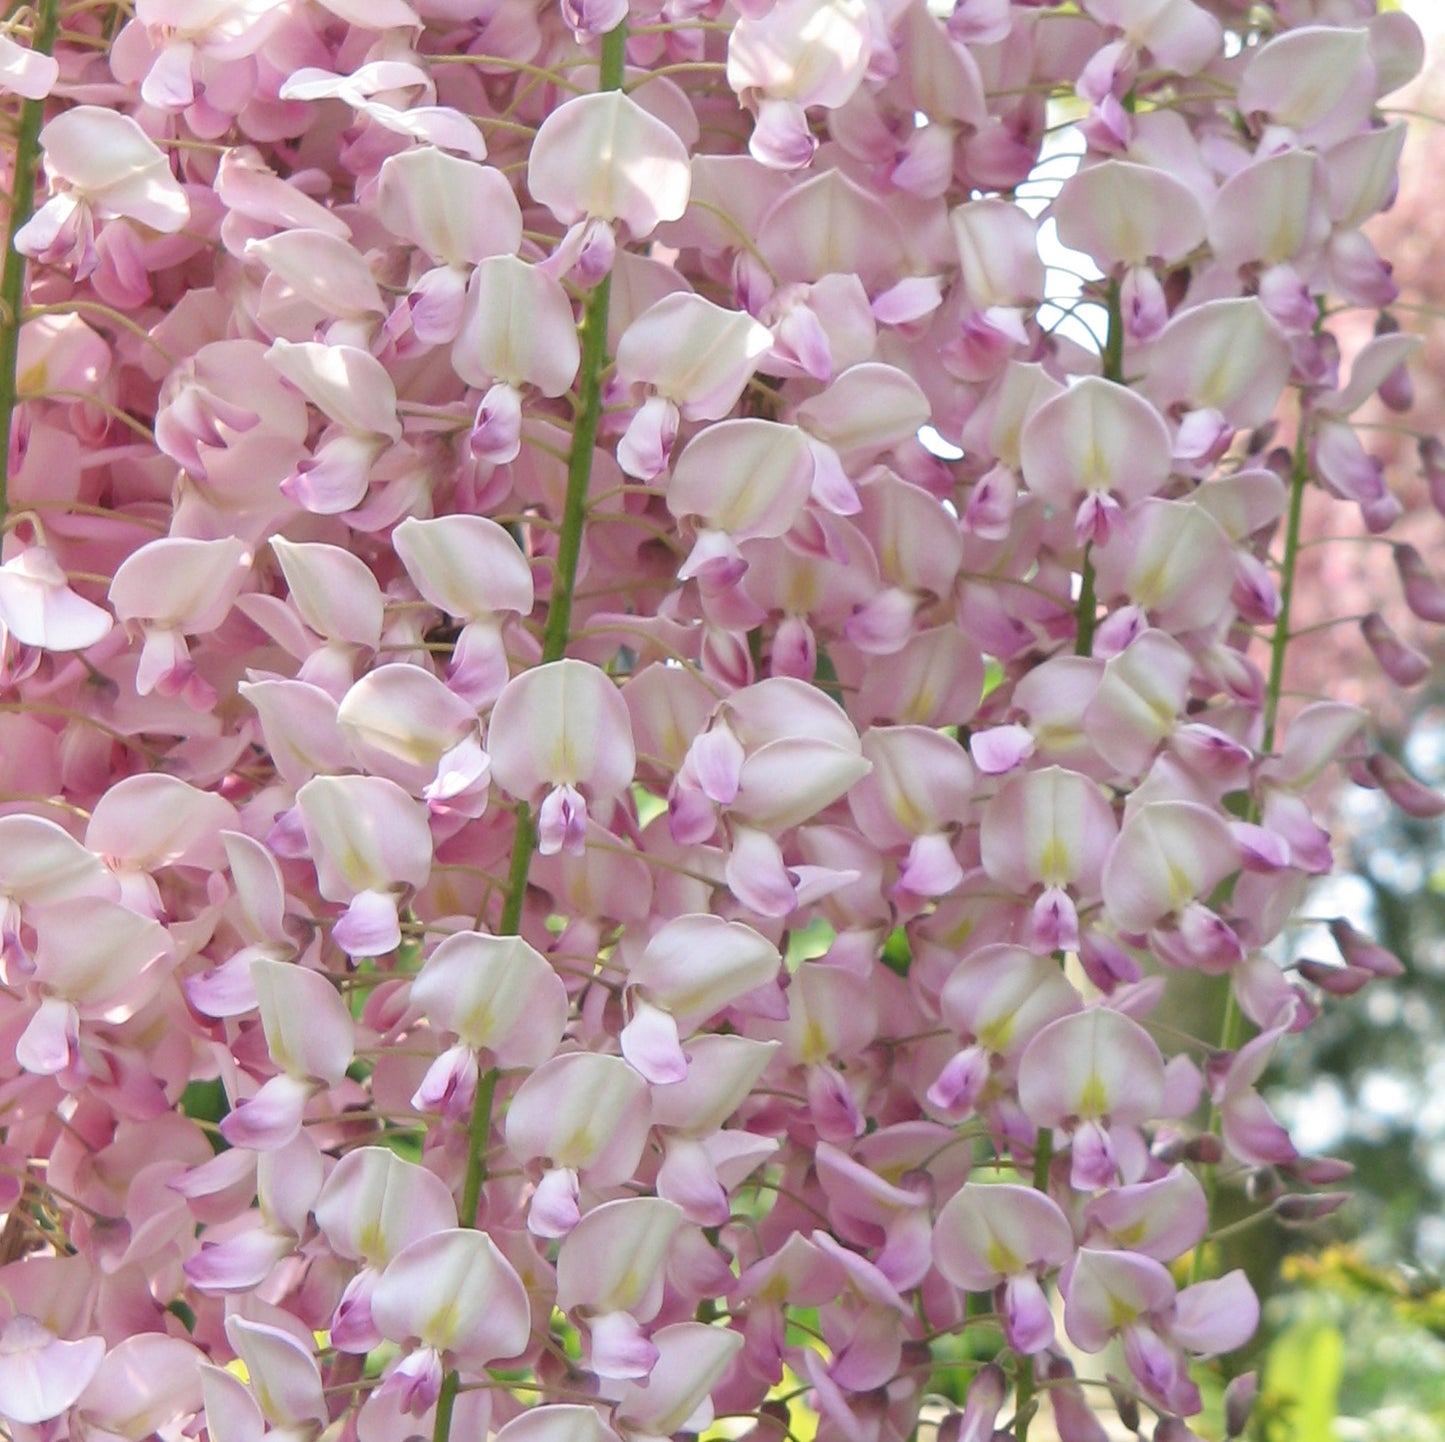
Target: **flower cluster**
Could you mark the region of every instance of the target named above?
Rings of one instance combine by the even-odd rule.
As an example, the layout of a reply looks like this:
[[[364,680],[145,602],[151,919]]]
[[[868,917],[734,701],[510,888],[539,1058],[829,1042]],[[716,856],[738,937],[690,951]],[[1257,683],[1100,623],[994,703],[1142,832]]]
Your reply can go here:
[[[1108,1367],[1117,1408],[1178,1442],[1202,1406],[1195,1361],[1242,1346],[1259,1315],[1244,1273],[1216,1274],[1210,1204],[1246,1177],[1261,1208],[1293,1219],[1337,1206],[1338,1164],[1298,1153],[1258,1090],[1273,1049],[1319,1005],[1401,965],[1343,925],[1340,963],[1283,968],[1271,949],[1332,857],[1310,790],[1335,763],[1421,813],[1443,804],[1371,747],[1362,712],[1326,699],[1281,705],[1305,493],[1349,503],[1383,533],[1400,507],[1350,418],[1371,395],[1396,393],[1412,340],[1387,323],[1342,372],[1333,311],[1387,308],[1396,287],[1360,226],[1390,203],[1405,129],[1379,107],[1421,64],[1419,32],[1370,0],[224,0],[34,1],[0,34],[0,86],[14,95],[0,363],[5,542],[0,574],[0,1029],[0,1419],[18,1442],[154,1438],[650,1442],[731,1419],[778,1438],[805,1394],[822,1442],[903,1442],[963,1333],[976,1362],[953,1439],[1024,1438],[1041,1409],[1068,1442],[1105,1435],[1079,1369]],[[1040,215],[1045,140],[1069,123],[1086,153]],[[1374,617],[1365,634],[1392,680],[1419,683],[1422,660]],[[1045,226],[1091,270],[1067,325]],[[1445,622],[1445,588],[1402,546],[1406,600]],[[1223,1034],[1194,1039],[1178,990],[1220,998]]]

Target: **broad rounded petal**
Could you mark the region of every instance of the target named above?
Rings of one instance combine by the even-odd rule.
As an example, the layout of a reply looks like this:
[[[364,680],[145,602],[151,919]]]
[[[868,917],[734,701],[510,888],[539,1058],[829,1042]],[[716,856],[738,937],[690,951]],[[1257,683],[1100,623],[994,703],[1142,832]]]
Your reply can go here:
[[[1169,501],[1153,495],[1135,504],[1104,544],[1095,548],[1096,574],[1101,595],[1124,595],[1161,629],[1175,633],[1202,629],[1219,620],[1229,602],[1236,569],[1227,536],[1210,514],[1190,501]]]
[[[244,542],[233,537],[211,541],[179,537],[168,537],[147,543],[127,557],[116,570],[108,595],[118,619],[151,622],[195,635],[215,628],[223,620],[249,571],[253,556]]]
[[[40,100],[49,95],[59,77],[59,64],[52,57],[41,52],[23,47],[7,36],[0,36],[0,88],[32,100]]]
[[[1193,900],[1208,896],[1221,881],[1240,867],[1239,853],[1227,824],[1216,811],[1194,802],[1170,801],[1147,804],[1130,815],[1108,855],[1103,871],[1102,892],[1109,917],[1125,932],[1143,933],[1166,917],[1179,913]]]
[[[675,132],[620,90],[571,97],[549,113],[536,134],[528,162],[528,186],[532,197],[566,225],[587,218],[623,221],[635,240],[647,236],[660,222],[677,220],[685,212],[691,187],[687,148]]]
[[[346,901],[361,891],[388,891],[398,885],[424,885],[431,871],[432,840],[424,808],[393,782],[381,777],[321,776],[308,781],[297,793],[297,803],[322,892],[329,900]]]
[[[1208,1203],[1202,1186],[1192,1173],[1179,1165],[1158,1180],[1112,1188],[1090,1202],[1084,1212],[1091,1239],[1098,1232],[1111,1244],[1168,1263],[1183,1255],[1200,1241],[1208,1227]]]
[[[643,383],[677,404],[690,419],[718,419],[731,410],[760,359],[773,347],[770,331],[745,312],[726,309],[690,292],[677,292],[664,297],[634,319],[617,343],[617,377],[628,384]]]
[[[424,249],[434,260],[452,267],[469,267],[493,255],[513,255],[521,244],[522,214],[512,187],[499,170],[448,154],[434,146],[419,146],[389,157],[380,168],[376,201],[378,218],[396,235]]]
[[[771,98],[834,108],[844,105],[864,78],[872,49],[868,12],[862,0],[783,0],[769,8],[749,7],[734,25],[728,42],[727,81],[735,92],[756,91]]]
[[[352,318],[385,315],[388,309],[369,265],[347,240],[322,230],[292,229],[246,244],[246,257],[259,260],[297,296],[330,316]]]
[[[844,312],[852,299],[861,305],[857,321],[867,327],[869,350],[872,342],[873,319],[868,306],[868,293],[892,284],[908,266],[906,242],[900,225],[881,198],[833,167],[784,191],[765,213],[756,232],[759,251],[782,283],[798,281],[821,286],[814,298],[837,302]],[[840,333],[834,331],[824,305],[819,315],[836,345]]]
[[[1084,714],[1085,733],[1101,756],[1124,776],[1137,776],[1143,773],[1162,742],[1174,731],[1185,705],[1195,662],[1188,652],[1164,631],[1146,630],[1108,663]]]
[[[1309,150],[1293,149],[1252,162],[1227,180],[1213,203],[1209,223],[1209,242],[1220,264],[1235,268],[1250,264],[1272,266],[1306,258],[1328,237],[1329,227],[1316,157]]]
[[[1103,268],[1147,266],[1152,263],[1175,264],[1202,243],[1205,237],[1205,215],[1199,200],[1189,187],[1160,168],[1110,159],[1081,169],[1064,183],[1049,212],[1057,222],[1060,241],[1069,248],[1087,253]]]
[[[587,1172],[598,1186],[630,1177],[645,1147],[650,1118],[647,1082],[621,1058],[592,1053],[568,1053],[544,1063],[523,1082],[506,1114],[507,1147],[522,1161],[546,1156],[555,1167]]]
[[[804,432],[796,427],[751,417],[721,421],[704,429],[688,443],[676,461],[667,489],[668,510],[676,517],[695,516],[737,541],[781,535],[792,527],[808,498],[813,480],[814,461]]]
[[[45,906],[71,901],[90,895],[116,900],[119,895],[119,884],[97,854],[81,844],[56,823],[42,817],[17,813],[0,817],[0,893],[26,904]]]
[[[58,1417],[76,1401],[98,1370],[107,1350],[104,1340],[98,1336],[72,1341],[58,1339],[33,1318],[22,1313],[11,1317],[0,1333],[0,1414],[19,1424],[35,1425]]]
[[[355,765],[355,759],[336,723],[337,703],[332,696],[318,686],[299,680],[274,679],[239,683],[238,692],[257,712],[261,731],[279,775],[293,787],[299,787],[318,774],[339,773]]]
[[[46,990],[71,1002],[87,1014],[99,1015],[125,1005],[127,1015],[156,988],[174,955],[174,944],[166,929],[156,921],[114,901],[89,895],[75,898],[62,907],[48,908],[36,917],[34,973]]]
[[[617,1436],[594,1407],[570,1404],[557,1404],[533,1407],[506,1423],[497,1433],[498,1442],[617,1442]]]
[[[362,560],[339,547],[320,543],[295,543],[276,535],[270,543],[287,582],[290,597],[306,624],[324,638],[372,648],[379,642],[383,618],[383,598],[374,574]]]
[[[321,1379],[314,1356],[294,1335],[283,1329],[234,1315],[226,1320],[226,1335],[247,1368],[254,1391],[268,1420],[278,1427],[293,1427],[303,1424],[324,1424],[328,1417]]]
[[[1019,1104],[1036,1127],[1056,1127],[1071,1118],[1117,1122],[1141,1122],[1157,1116],[1164,1102],[1165,1080],[1163,1063],[1157,1044],[1137,1022],[1107,1007],[1097,1005],[1049,1024],[1033,1038],[1019,1062]]]
[[[690,1030],[749,991],[776,978],[783,961],[777,947],[749,926],[710,915],[689,915],[667,922],[651,937],[641,957],[629,970],[629,981],[644,988],[650,999],[675,1017],[682,1028]]]
[[[729,810],[749,824],[779,832],[810,818],[840,797],[871,770],[871,763],[860,754],[860,743],[840,745],[800,737],[795,740],[783,739],[760,747],[747,758],[741,770],[738,794]]]
[[[858,824],[872,841],[881,846],[903,846],[926,834],[939,832],[970,819],[975,777],[967,752],[949,738],[927,727],[873,727],[861,737],[862,754],[873,768],[848,792],[849,805]]]
[[[1295,131],[1307,131],[1334,120],[1346,134],[1360,129],[1371,108],[1374,95],[1374,71],[1370,59],[1369,30],[1328,25],[1307,25],[1280,33],[1254,52],[1240,82],[1237,99],[1240,114],[1262,113]]]
[[[474,1367],[517,1356],[525,1348],[530,1331],[530,1307],[523,1282],[487,1234],[460,1228],[439,1231],[408,1245],[394,1257],[378,1281],[372,1295],[372,1318],[383,1335],[399,1342],[418,1337],[424,1345],[452,1354]]]
[[[979,312],[994,307],[1009,307],[1036,302],[1044,295],[1044,266],[1037,249],[1037,221],[1018,205],[1000,199],[975,200],[953,210],[949,216],[962,267],[961,282],[971,305]]]
[[[317,1223],[333,1250],[345,1257],[360,1260],[372,1267],[383,1267],[405,1246],[432,1233],[457,1227],[456,1205],[447,1186],[433,1172],[401,1158],[385,1147],[362,1147],[346,1154],[327,1178],[314,1208]]]
[[[455,1033],[474,1050],[492,1050],[501,1066],[537,1068],[554,1052],[566,1026],[569,1005],[564,984],[544,958],[520,937],[497,937],[469,931],[449,936],[430,954],[411,988],[411,999],[436,1026]]]
[[[711,1033],[692,1038],[688,1044],[688,1076],[682,1081],[653,1093],[652,1108],[654,1124],[673,1132],[698,1138],[719,1131],[739,1107],[768,1064],[779,1044],[775,1041],[763,1042],[728,1033]]]
[[[19,644],[59,652],[85,650],[106,636],[114,624],[109,612],[71,591],[62,569],[47,550],[39,546],[32,546],[0,567],[0,620]]]
[[[584,789],[595,801],[615,797],[633,782],[635,753],[628,710],[615,683],[598,667],[569,658],[525,671],[507,683],[493,710],[487,740],[494,780],[515,797],[531,801],[554,786],[571,785]]]
[[[227,864],[222,833],[237,828],[237,810],[220,796],[201,790],[177,778],[160,773],[127,777],[112,786],[95,806],[86,829],[86,847],[121,868],[147,871],[178,865],[216,870]]]
[[[270,1056],[283,1071],[296,1079],[314,1079],[332,1086],[341,1079],[354,1054],[354,1022],[341,994],[327,978],[303,966],[255,958],[250,967]]]
[[[333,421],[354,433],[381,435],[392,441],[400,440],[401,428],[396,412],[397,397],[393,381],[378,359],[352,346],[308,342],[294,343],[278,338],[266,352],[266,359],[278,372]]]
[[[568,1312],[580,1306],[595,1312],[630,1312],[638,1321],[649,1321],[661,1305],[664,1263],[673,1238],[682,1220],[682,1209],[671,1202],[652,1197],[636,1197],[605,1203],[588,1212],[562,1243],[557,1260],[557,1306]]]
[[[1074,1252],[1073,1232],[1059,1206],[1046,1194],[1020,1185],[966,1183],[941,1210],[934,1232],[933,1254],[940,1271],[954,1284],[972,1291],[986,1290],[1011,1276],[1038,1268],[1049,1269],[1063,1264]]]
[[[45,126],[39,137],[49,175],[61,178],[105,213],[126,216],[164,233],[178,232],[190,219],[190,207],[184,191],[172,175],[169,160],[129,115],[107,108],[82,104],[63,112]]]
[[[1065,1299],[1065,1327],[1071,1340],[1085,1352],[1100,1352],[1117,1332],[1137,1318],[1167,1311],[1175,1297],[1175,1285],[1166,1268],[1157,1261],[1127,1253],[1083,1248],[1066,1274],[1062,1287]]]
[[[530,564],[510,533],[488,517],[458,514],[426,520],[409,517],[394,529],[391,539],[417,591],[427,600],[451,616],[470,621],[506,612],[529,614],[533,605],[533,584]]]
[[[661,1356],[644,1385],[628,1383],[616,1411],[617,1421],[630,1431],[660,1438],[681,1430],[705,1430],[711,1415],[709,1394],[745,1341],[740,1332],[706,1324],[686,1322],[664,1327],[651,1337]]]
[[[903,370],[876,362],[864,362],[841,373],[824,392],[800,404],[794,418],[807,432],[845,456],[875,455],[913,438],[931,415],[931,405],[918,383]]]
[[[386,777],[409,789],[418,790],[435,776],[439,761],[467,735],[476,735],[477,721],[474,710],[429,671],[415,665],[398,663],[380,666],[366,673],[348,690],[337,711],[337,723],[358,761],[368,772]]]
[[[571,385],[581,359],[571,302],[558,279],[512,255],[496,255],[481,262],[468,285],[467,304],[460,331],[452,349],[453,366],[464,381],[482,390],[499,381],[515,387],[532,385],[545,396],[558,397]]]
[[[1260,1311],[1258,1299],[1243,1270],[1234,1270],[1220,1278],[1186,1287],[1177,1297],[1175,1318],[1170,1330],[1174,1340],[1189,1351],[1212,1354],[1232,1351],[1247,1342],[1258,1326]]]
[[[1066,506],[1084,492],[1114,493],[1128,502],[1151,495],[1162,487],[1170,474],[1172,447],[1169,432],[1159,412],[1136,392],[1102,378],[1086,377],[1036,410],[1021,433],[1021,466],[1027,487],[1057,507]]]
[[[1162,410],[1180,403],[1188,409],[1217,409],[1236,427],[1250,428],[1263,424],[1273,412],[1290,372],[1291,359],[1287,340],[1256,298],[1213,300],[1175,315],[1150,347],[1143,390]]]
[[[120,1339],[109,1351],[79,1399],[79,1411],[91,1426],[127,1438],[145,1437],[190,1419],[203,1408],[200,1372],[205,1356],[189,1341],[159,1333],[138,1333]]]
[[[1056,767],[1011,776],[982,811],[980,849],[983,866],[991,878],[1019,894],[1028,894],[1035,885],[1071,887],[1079,897],[1097,895],[1102,861],[1117,832],[1112,810],[1099,787],[1088,777]]]

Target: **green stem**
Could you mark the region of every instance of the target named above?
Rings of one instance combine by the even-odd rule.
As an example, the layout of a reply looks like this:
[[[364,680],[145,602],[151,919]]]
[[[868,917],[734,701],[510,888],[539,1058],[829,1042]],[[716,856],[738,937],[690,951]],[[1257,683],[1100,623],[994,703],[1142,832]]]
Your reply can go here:
[[[1036,1386],[1033,1356],[1020,1357],[1015,1387],[1014,1435],[1017,1442],[1026,1442],[1035,1410],[1033,1403]]]
[[[463,1225],[474,1227],[483,1184],[487,1176],[486,1149],[490,1133],[494,1099],[499,1076],[499,1068],[493,1067],[485,1072],[480,1080],[473,1107],[469,1130],[469,1148],[460,1215]]]
[[[1309,421],[1302,414],[1292,458],[1290,496],[1281,569],[1280,607],[1272,638],[1269,673],[1263,707],[1263,753],[1272,752],[1275,743],[1287,648],[1291,637],[1290,622],[1300,544],[1304,495],[1309,480],[1308,457]],[[1218,1049],[1231,1053],[1240,1047],[1243,1019],[1231,984],[1227,987]],[[1197,1244],[1190,1260],[1190,1282],[1199,1280],[1206,1238]],[[1217,1168],[1210,1168],[1206,1182],[1208,1213],[1212,1218],[1217,1191]],[[1218,1105],[1211,1105],[1207,1131],[1217,1135],[1222,1124]],[[1258,820],[1259,806],[1252,799],[1249,809],[1249,820]]]
[[[1091,656],[1093,637],[1096,623],[1097,605],[1094,568],[1091,557],[1092,544],[1085,546],[1081,578],[1081,587],[1076,608],[1076,636],[1075,653],[1080,656]]]
[[[1308,422],[1302,416],[1292,458],[1290,498],[1281,575],[1279,612],[1272,637],[1270,667],[1263,714],[1263,750],[1267,753],[1274,749],[1286,654],[1291,635],[1290,622],[1300,541],[1303,502],[1308,476]]]
[[[1122,319],[1120,283],[1113,279],[1108,285],[1106,296],[1108,325],[1101,359],[1103,378],[1119,384],[1123,384],[1123,353],[1124,335]],[[1091,655],[1097,612],[1095,575],[1090,545],[1085,547],[1081,575],[1081,586],[1076,608],[1076,654],[1082,656]]]
[[[1048,1190],[1049,1173],[1053,1157],[1053,1141],[1052,1130],[1044,1128],[1037,1131],[1032,1184],[1034,1189],[1043,1192]]]
[[[433,1442],[448,1442],[454,1407],[460,1384],[459,1372],[451,1369],[444,1377],[437,1402],[433,1434]]]
[[[14,148],[12,191],[0,285],[0,524],[8,513],[9,451],[17,393],[18,343],[27,267],[25,258],[15,248],[15,237],[34,211],[36,173],[39,156],[39,135],[44,113],[44,100],[26,100],[22,103]],[[37,21],[32,36],[32,51],[49,56],[59,29],[59,0],[39,0]]]
[[[605,366],[611,278],[608,274],[594,287],[584,307],[577,411],[568,458],[568,475],[556,561],[555,578],[544,632],[541,665],[562,658],[567,642],[585,519],[594,448],[601,414],[602,374]],[[625,68],[626,25],[624,21],[603,37],[600,70],[599,91],[618,90],[622,85]]]

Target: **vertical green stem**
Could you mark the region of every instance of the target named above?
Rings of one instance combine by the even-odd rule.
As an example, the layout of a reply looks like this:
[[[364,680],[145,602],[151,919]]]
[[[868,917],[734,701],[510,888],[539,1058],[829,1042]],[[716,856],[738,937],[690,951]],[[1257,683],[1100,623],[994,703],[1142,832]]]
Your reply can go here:
[[[486,1177],[486,1146],[490,1134],[493,1103],[499,1074],[497,1068],[492,1067],[481,1077],[474,1103],[469,1129],[469,1152],[460,1213],[463,1224],[469,1227],[474,1225],[480,1199],[481,1189]]]
[[[605,367],[610,300],[610,277],[604,277],[587,298],[581,323],[581,357],[577,387],[577,407],[569,453],[567,478],[551,594],[543,637],[541,665],[557,661],[565,655],[585,522],[594,451],[601,413],[602,375]],[[492,1068],[481,1079],[469,1126],[467,1159],[460,1214],[463,1225],[473,1227],[486,1175],[486,1147],[489,1139],[498,1073]],[[505,899],[497,935],[515,935],[519,933],[529,872],[537,838],[535,818],[524,803],[518,810]],[[602,37],[599,90],[620,90],[625,74],[626,22]],[[460,1380],[458,1371],[447,1372],[437,1403],[433,1442],[448,1442]]]
[[[1281,567],[1280,607],[1272,636],[1269,673],[1263,707],[1263,753],[1274,750],[1283,683],[1302,524],[1303,501],[1309,478],[1309,418],[1302,413],[1292,456],[1290,494]],[[1232,986],[1227,987],[1218,1048],[1225,1053],[1235,1051],[1240,1046],[1242,1019]],[[1191,1257],[1190,1282],[1198,1280],[1202,1267],[1204,1240],[1200,1240]],[[1207,1209],[1212,1218],[1217,1187],[1216,1169],[1210,1169],[1206,1184]],[[1208,1129],[1213,1135],[1219,1132],[1221,1121],[1218,1107],[1211,1104]],[[1251,801],[1248,819],[1258,820],[1258,803]]]
[[[1117,280],[1110,280],[1106,291],[1107,329],[1101,358],[1103,378],[1123,384],[1123,332],[1120,285]],[[1087,656],[1091,654],[1096,621],[1097,605],[1094,568],[1091,556],[1091,546],[1086,546],[1082,564],[1080,593],[1076,605],[1076,655]]]
[[[25,289],[26,259],[15,250],[15,236],[33,214],[39,149],[38,139],[44,112],[44,100],[25,100],[21,106],[13,153],[14,160],[3,267],[0,277],[0,525],[8,514],[9,452],[17,393],[18,340]],[[48,55],[52,52],[59,27],[59,0],[40,0],[31,45],[33,52]]]
[[[1094,569],[1091,557],[1092,544],[1085,546],[1081,577],[1081,586],[1076,608],[1076,632],[1075,653],[1080,656],[1090,656],[1092,652],[1093,637],[1096,623],[1097,604]]]
[[[1302,414],[1292,458],[1290,497],[1281,574],[1280,607],[1272,638],[1270,668],[1263,712],[1263,750],[1268,753],[1274,749],[1286,654],[1290,636],[1290,622],[1300,539],[1303,502],[1308,476],[1308,420]]]

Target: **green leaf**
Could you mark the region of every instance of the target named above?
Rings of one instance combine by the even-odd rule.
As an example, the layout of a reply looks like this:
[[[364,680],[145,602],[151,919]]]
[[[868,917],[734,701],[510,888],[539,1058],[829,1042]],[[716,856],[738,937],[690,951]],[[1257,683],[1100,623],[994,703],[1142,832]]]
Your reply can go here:
[[[1334,1424],[1338,1411],[1338,1395],[1344,1367],[1344,1339],[1339,1329],[1325,1322],[1305,1321],[1289,1326],[1272,1345],[1267,1356],[1264,1377],[1265,1410],[1270,1413],[1287,1412],[1286,1431],[1291,1442],[1340,1442]]]

